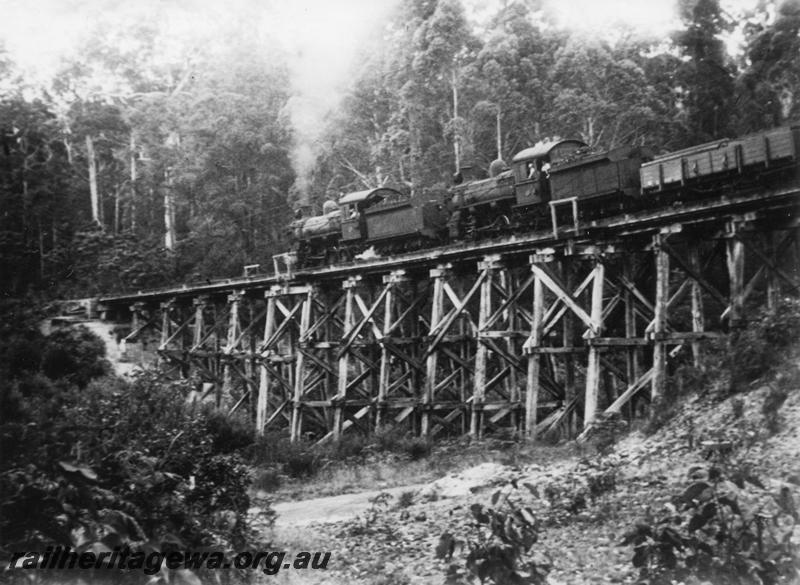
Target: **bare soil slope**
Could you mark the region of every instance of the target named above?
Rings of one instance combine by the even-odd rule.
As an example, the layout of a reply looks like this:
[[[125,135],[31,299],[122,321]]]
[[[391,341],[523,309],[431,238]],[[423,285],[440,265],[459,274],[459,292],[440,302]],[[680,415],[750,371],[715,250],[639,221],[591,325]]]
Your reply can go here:
[[[444,583],[451,563],[462,564],[467,551],[463,543],[472,538],[469,506],[475,503],[490,505],[495,493],[520,505],[531,506],[541,521],[541,535],[533,549],[553,561],[549,584],[635,583],[638,571],[631,565],[632,549],[619,543],[639,518],[656,514],[688,485],[690,471],[718,462],[761,478],[767,495],[788,487],[796,502],[800,502],[800,388],[793,387],[771,423],[764,411],[772,388],[800,378],[797,365],[787,365],[782,374],[752,385],[750,390],[721,401],[706,397],[690,397],[671,420],[655,433],[630,432],[601,456],[594,444],[574,445],[560,460],[537,463],[536,447],[522,453],[516,466],[488,462],[426,484],[388,490],[279,504],[273,542],[290,550],[330,550],[333,554],[328,571],[282,572],[268,580],[283,583],[412,584]],[[454,534],[456,545],[453,558],[437,558],[436,549],[442,533]],[[800,530],[795,528],[793,544],[800,545]],[[604,474],[609,481],[597,487]]]

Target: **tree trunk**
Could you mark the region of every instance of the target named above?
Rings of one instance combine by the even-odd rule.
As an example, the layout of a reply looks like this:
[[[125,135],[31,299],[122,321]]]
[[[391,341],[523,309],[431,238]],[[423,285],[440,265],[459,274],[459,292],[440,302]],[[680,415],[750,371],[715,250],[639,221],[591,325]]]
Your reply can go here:
[[[92,216],[93,222],[102,227],[101,209],[97,181],[97,165],[93,143],[91,136],[87,134],[86,139],[87,156],[89,171],[89,180]]]
[[[130,200],[129,204],[130,226],[131,231],[136,230],[136,191],[137,171],[135,141],[133,133],[131,133],[130,140]]]
[[[114,235],[118,234],[120,230],[120,204],[121,188],[118,182],[115,187],[114,200]]]
[[[165,246],[169,251],[174,251],[176,239],[175,230],[175,218],[174,201],[172,189],[172,179],[168,169],[166,184],[164,190],[164,208],[165,230]]]
[[[497,159],[500,160],[502,159],[502,143],[501,120],[501,110],[499,104],[497,106],[496,124],[497,144]]]
[[[455,168],[455,172],[459,171],[461,167],[460,156],[460,147],[459,124],[458,120],[459,116],[458,109],[458,99],[457,78],[455,68],[452,72],[452,83],[453,105],[453,124],[454,140]]]
[[[37,217],[38,240],[39,272],[39,281],[40,283],[44,281],[45,266],[44,257],[44,236],[43,232],[42,227],[41,217]]]

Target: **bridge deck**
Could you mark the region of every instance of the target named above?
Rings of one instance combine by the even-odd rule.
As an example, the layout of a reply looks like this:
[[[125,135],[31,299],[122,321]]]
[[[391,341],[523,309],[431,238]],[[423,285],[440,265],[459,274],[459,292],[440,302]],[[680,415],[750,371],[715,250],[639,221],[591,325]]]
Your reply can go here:
[[[340,279],[356,271],[360,274],[381,273],[401,268],[409,269],[422,268],[439,263],[479,259],[487,255],[517,252],[571,243],[590,244],[597,240],[648,234],[673,224],[689,225],[715,220],[723,220],[730,215],[757,212],[765,219],[798,217],[800,208],[800,185],[768,191],[741,193],[702,200],[673,207],[629,213],[584,223],[576,228],[559,228],[558,237],[554,237],[551,230],[520,234],[472,243],[458,243],[401,255],[300,270],[293,273],[291,280],[309,283]],[[98,302],[107,307],[121,306],[134,302],[152,302],[201,295],[223,295],[233,291],[264,290],[286,281],[285,277],[274,275],[225,279],[202,283],[188,283],[176,286],[101,297]]]
[[[347,432],[369,432],[389,426],[431,438],[441,433],[480,435],[512,428],[530,438],[553,432],[584,437],[601,418],[624,410],[630,415],[667,394],[678,363],[690,362],[700,369],[720,339],[733,339],[756,307],[775,308],[783,292],[800,290],[800,181],[780,189],[742,190],[602,219],[549,230],[450,245],[364,261],[299,270],[292,274],[255,276],[184,285],[100,298],[100,309],[117,319],[131,319],[126,343],[138,351],[154,347],[167,374],[202,382],[203,393],[229,412],[246,409],[258,432],[287,431],[294,441],[310,433],[324,441]]]

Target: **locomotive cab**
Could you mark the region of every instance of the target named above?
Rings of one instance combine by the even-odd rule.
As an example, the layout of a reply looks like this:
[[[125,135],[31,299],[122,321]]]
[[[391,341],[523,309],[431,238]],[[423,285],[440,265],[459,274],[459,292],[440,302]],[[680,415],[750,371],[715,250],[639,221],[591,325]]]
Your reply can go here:
[[[540,142],[535,145],[520,152],[512,159],[512,169],[514,176],[516,203],[520,208],[548,202],[550,198],[549,170],[551,165],[560,161],[580,148],[586,147],[585,143],[579,140],[570,139],[566,140],[553,140]]]

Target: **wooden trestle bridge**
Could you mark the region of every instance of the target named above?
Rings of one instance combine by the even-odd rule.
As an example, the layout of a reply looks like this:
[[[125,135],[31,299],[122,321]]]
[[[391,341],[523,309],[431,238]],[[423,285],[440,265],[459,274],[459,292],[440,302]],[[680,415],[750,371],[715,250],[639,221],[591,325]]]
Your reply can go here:
[[[629,412],[634,398],[640,407],[670,391],[667,378],[678,359],[702,367],[704,342],[733,335],[754,306],[774,306],[779,296],[799,289],[800,251],[798,212],[800,185],[779,190],[729,194],[560,229],[556,232],[521,235],[336,266],[176,287],[98,299],[104,318],[130,322],[129,345],[149,339],[157,345],[158,358],[181,376],[191,376],[215,398],[220,408],[249,413],[258,434],[283,427],[295,441],[304,436],[326,441],[347,432],[369,433],[388,425],[425,436],[468,434],[475,437],[510,426],[532,439],[549,431],[583,434],[606,413]]]

